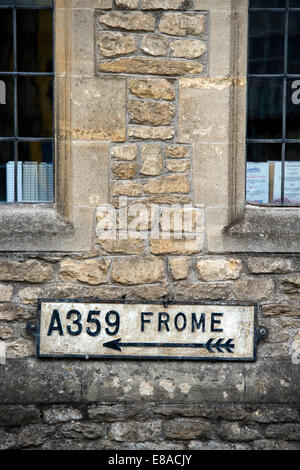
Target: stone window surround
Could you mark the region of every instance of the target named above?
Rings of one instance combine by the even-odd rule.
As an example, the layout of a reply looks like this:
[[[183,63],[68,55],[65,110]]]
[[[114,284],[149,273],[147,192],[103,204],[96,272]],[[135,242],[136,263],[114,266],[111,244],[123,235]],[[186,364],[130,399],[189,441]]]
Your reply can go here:
[[[203,149],[213,147],[213,143],[200,138],[201,142],[194,142],[194,170],[195,204],[204,205],[206,220],[206,230],[207,248],[209,252],[221,253],[240,252],[262,252],[295,253],[300,252],[300,213],[299,208],[287,207],[260,207],[247,204],[245,199],[246,133],[247,61],[248,21],[248,0],[222,0],[198,1],[211,10],[210,65],[210,80],[230,82],[230,97],[227,108],[222,108],[223,122],[218,116],[220,112],[217,106],[212,106],[208,112],[212,114],[210,121],[216,120],[219,125],[224,125],[228,131],[229,138],[227,144],[227,161],[223,163],[225,169],[218,177],[218,183],[213,175],[217,167],[215,163],[206,173],[206,182],[202,175],[203,169],[200,156]],[[224,50],[225,38],[232,38],[226,43],[231,45]],[[230,11],[230,21],[226,21],[226,15]],[[213,32],[218,28],[218,38]],[[211,153],[206,149],[207,156]],[[207,158],[205,163],[210,166]],[[216,91],[215,99],[218,100]]]
[[[63,252],[83,252],[91,249],[94,235],[94,209],[91,201],[106,203],[105,193],[108,186],[108,170],[103,172],[103,184],[100,190],[101,184],[93,190],[89,188],[89,195],[86,194],[79,198],[84,188],[77,188],[80,169],[76,158],[71,159],[73,152],[78,150],[70,132],[72,119],[72,79],[76,72],[76,54],[75,45],[76,41],[73,23],[74,16],[73,9],[76,5],[76,0],[56,0],[55,5],[55,118],[56,125],[55,146],[55,204],[1,204],[0,211],[0,251]],[[104,149],[108,150],[108,144],[100,143],[100,151]],[[108,168],[108,157],[104,163]],[[89,143],[97,147],[97,142]]]

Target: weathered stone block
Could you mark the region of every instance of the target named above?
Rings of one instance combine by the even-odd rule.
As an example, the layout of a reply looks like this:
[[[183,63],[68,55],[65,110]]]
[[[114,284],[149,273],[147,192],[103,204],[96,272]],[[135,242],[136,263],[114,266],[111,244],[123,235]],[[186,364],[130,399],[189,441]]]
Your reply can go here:
[[[126,94],[126,81],[119,78],[84,77],[80,78],[74,78],[72,106],[72,115],[73,127],[72,134],[74,139],[79,140],[101,140],[124,141],[126,134],[126,112],[125,108]]]
[[[208,439],[211,435],[211,424],[208,420],[198,419],[176,419],[165,422],[163,428],[164,436],[168,439],[174,439],[187,440],[201,438]]]
[[[171,54],[173,57],[182,58],[193,59],[201,57],[205,53],[206,49],[206,45],[203,41],[197,40],[190,40],[184,39],[186,40],[176,40],[170,42]]]
[[[168,140],[173,138],[175,133],[174,127],[160,126],[153,127],[144,125],[139,126],[130,125],[128,128],[128,136],[132,138],[144,140]]]
[[[129,100],[129,107],[128,111],[131,122],[138,124],[154,126],[160,126],[169,125],[171,121],[175,114],[174,106],[170,103],[159,102],[150,100]]]
[[[40,417],[40,413],[39,409],[34,406],[7,405],[0,405],[0,426],[8,427],[23,426],[30,424],[38,423],[41,421]]]
[[[98,65],[98,72],[124,73],[125,74],[144,74],[174,76],[182,76],[190,74],[197,74],[202,72],[203,66],[202,64],[196,61],[187,60],[169,59],[138,57],[133,57],[129,58],[122,58],[111,61],[101,61]]]
[[[112,149],[111,153],[112,157],[117,159],[120,160],[131,161],[136,159],[138,152],[138,148],[134,145],[126,144],[124,145],[117,145],[112,147]]]
[[[126,423],[122,422],[112,424],[110,432],[112,437],[115,441],[122,442],[126,441],[139,442],[150,441],[155,440],[160,438],[161,434],[161,421],[139,422],[131,422]]]
[[[175,257],[173,258],[169,258],[169,264],[172,277],[176,280],[180,280],[185,279],[188,277],[189,271],[189,258],[185,257]]]
[[[242,272],[242,264],[241,260],[232,258],[231,259],[221,258],[204,258],[198,260],[196,265],[200,278],[206,281],[210,281],[225,280],[235,279],[239,278]]]
[[[145,243],[141,240],[136,240],[127,239],[123,240],[98,240],[98,243],[106,252],[114,254],[143,254],[145,251]]]
[[[142,195],[143,189],[143,188],[142,184],[136,182],[120,183],[122,182],[113,184],[111,191],[112,196],[122,196],[120,195],[127,196],[138,196]]]
[[[189,8],[192,7],[192,1],[190,0],[142,0],[141,8],[144,10],[152,10],[156,9],[161,10],[170,10],[168,9],[177,10],[184,10]]]
[[[72,423],[67,423],[61,426],[60,431],[61,435],[65,438],[70,439],[96,439],[105,436],[106,430],[105,424],[77,422],[70,422]]]
[[[162,281],[164,277],[164,264],[162,259],[157,258],[150,256],[142,258],[122,258],[114,260],[112,271],[112,277],[113,281],[123,284],[139,284],[154,283]]]
[[[136,51],[136,40],[133,35],[116,32],[101,32],[97,38],[97,44],[102,56],[107,57],[113,57],[121,55],[125,55],[130,54]]]
[[[4,303],[0,305],[0,320],[11,321],[17,321],[24,320],[24,321],[34,317],[35,315],[35,311],[29,308],[22,307],[14,303]]]
[[[216,430],[217,434],[221,439],[229,441],[238,441],[242,442],[253,441],[258,439],[262,437],[260,430],[254,426],[250,426],[246,424],[235,422],[228,423],[224,422],[219,424]]]
[[[166,145],[165,148],[165,155],[170,158],[182,158],[187,157],[189,152],[189,148],[188,146],[180,145],[172,144],[174,145]]]
[[[6,324],[0,324],[0,340],[4,340],[12,338],[14,335],[14,330]]]
[[[166,167],[169,172],[178,173],[182,173],[190,170],[190,161],[188,160],[176,160],[170,159],[166,161]]]
[[[0,284],[0,302],[8,302],[11,300],[13,293],[13,286],[10,285]]]
[[[241,301],[245,300],[254,300],[258,301],[269,298],[272,296],[274,289],[274,283],[272,279],[262,278],[259,279],[255,278],[247,278],[243,279],[240,279],[234,282],[233,287],[234,294],[236,299]]]
[[[300,424],[295,424],[289,423],[287,424],[276,424],[268,426],[265,432],[266,432],[266,436],[269,438],[277,439],[281,439],[289,441],[300,441]]]
[[[188,193],[190,190],[190,184],[186,176],[180,175],[171,175],[169,176],[163,176],[163,177],[151,180],[144,185],[144,192],[147,194],[176,193]]]
[[[115,6],[121,9],[137,9],[139,4],[139,0],[115,0]]]
[[[114,163],[111,167],[113,175],[118,179],[130,179],[134,177],[137,173],[138,169],[137,164],[132,162],[119,162],[118,163]]]
[[[262,257],[252,257],[247,260],[249,272],[257,274],[258,273],[270,273],[268,274],[275,273],[280,274],[292,272],[295,268],[293,264],[293,260],[288,258]]]
[[[34,283],[43,282],[52,278],[54,271],[53,266],[47,263],[35,260],[19,261],[5,260],[1,259],[0,262],[0,280],[5,281],[25,281],[30,283]],[[4,295],[8,295],[10,289],[9,287]]]
[[[60,274],[61,278],[70,281],[77,281],[84,282],[90,284],[95,285],[107,282],[107,275],[110,264],[110,260],[93,260],[93,259],[80,262],[69,259],[67,259],[61,262],[60,269]]]
[[[205,16],[202,14],[175,13],[174,13],[165,13],[163,14],[159,24],[159,31],[168,35],[181,36],[191,35],[194,36],[203,36],[206,28],[205,23]]]
[[[169,239],[171,240],[150,240],[150,252],[156,255],[161,254],[184,254],[188,255],[200,253],[203,248],[203,240],[188,240],[182,239],[184,240]]]
[[[163,36],[154,34],[152,35],[151,34],[144,36],[144,37],[141,43],[141,50],[146,53],[153,56],[166,56],[168,55],[169,45],[169,40]]]
[[[82,414],[79,410],[65,406],[59,406],[61,407],[50,408],[43,411],[43,421],[48,424],[58,424],[67,422],[72,421],[82,420],[83,417]]]
[[[162,152],[160,144],[146,144],[142,146],[141,154],[142,166],[140,172],[145,175],[154,176],[160,175],[162,171],[163,167],[163,159]]]
[[[169,81],[165,79],[147,78],[135,78],[129,81],[129,89],[131,93],[138,97],[143,98],[147,98],[167,100],[173,100],[175,97],[175,93],[174,86]]]
[[[150,13],[136,12],[128,12],[111,11],[99,15],[98,18],[100,24],[110,27],[126,30],[135,31],[154,31],[155,29],[156,19],[154,15]]]

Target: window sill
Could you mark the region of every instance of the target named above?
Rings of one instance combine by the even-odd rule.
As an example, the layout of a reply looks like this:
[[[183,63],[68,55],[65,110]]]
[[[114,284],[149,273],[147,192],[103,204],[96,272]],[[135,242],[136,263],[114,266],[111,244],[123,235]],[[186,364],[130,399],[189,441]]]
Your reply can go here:
[[[277,252],[296,253],[300,252],[300,209],[293,207],[256,207],[247,205],[242,218],[232,223],[223,229],[222,234],[223,247],[229,251],[240,252],[248,251],[257,252]]]
[[[64,220],[58,213],[53,204],[1,204],[0,217],[0,251],[40,251],[44,252],[53,251],[86,251],[90,249],[92,242],[92,225],[93,216],[92,211],[87,208],[73,208],[73,214],[69,221]]]

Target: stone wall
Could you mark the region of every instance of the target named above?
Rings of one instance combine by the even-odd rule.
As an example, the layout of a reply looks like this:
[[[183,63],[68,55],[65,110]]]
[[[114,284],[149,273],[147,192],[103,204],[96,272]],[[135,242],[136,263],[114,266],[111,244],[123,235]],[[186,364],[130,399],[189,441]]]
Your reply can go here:
[[[247,250],[223,250],[208,241],[228,219],[226,211],[230,205],[228,191],[232,166],[229,159],[231,134],[222,119],[230,113],[233,89],[246,86],[233,72],[235,67],[226,63],[226,52],[232,48],[232,0],[92,0],[86,1],[72,0],[73,29],[72,84],[72,164],[70,174],[72,181],[75,205],[92,212],[93,226],[82,227],[93,233],[91,249],[69,252],[48,249],[46,238],[42,250],[1,252],[0,261],[0,345],[7,357],[0,357],[0,448],[81,449],[300,449],[299,359],[300,327],[300,259],[298,254],[279,254],[280,250],[256,253],[258,245],[250,241]],[[129,300],[231,301],[260,303],[259,323],[269,329],[269,336],[258,345],[258,360],[254,363],[215,363],[182,361],[40,360],[36,358],[34,340],[26,331],[26,323],[37,318],[37,298],[60,299],[77,298],[109,300],[125,298]],[[159,238],[151,237],[149,225],[138,219],[136,209],[141,203],[149,216],[152,206],[172,208],[169,225],[165,227],[162,212],[158,212]],[[174,218],[190,210],[192,225],[183,237]],[[107,216],[113,211],[118,232],[112,237]],[[92,190],[98,184],[101,188],[95,197]]]

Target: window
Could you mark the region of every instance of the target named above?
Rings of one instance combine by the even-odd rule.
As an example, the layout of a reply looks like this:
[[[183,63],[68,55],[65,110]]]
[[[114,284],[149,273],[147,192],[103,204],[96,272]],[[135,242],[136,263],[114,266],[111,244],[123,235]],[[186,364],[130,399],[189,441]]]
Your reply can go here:
[[[300,205],[300,26],[300,0],[249,0],[248,86],[247,154],[247,187],[246,196],[247,202],[258,204]]]
[[[54,72],[53,49],[53,9],[52,0],[0,0],[0,38],[1,42],[0,57],[0,202],[10,203],[23,202],[53,202],[54,122],[53,104]]]

